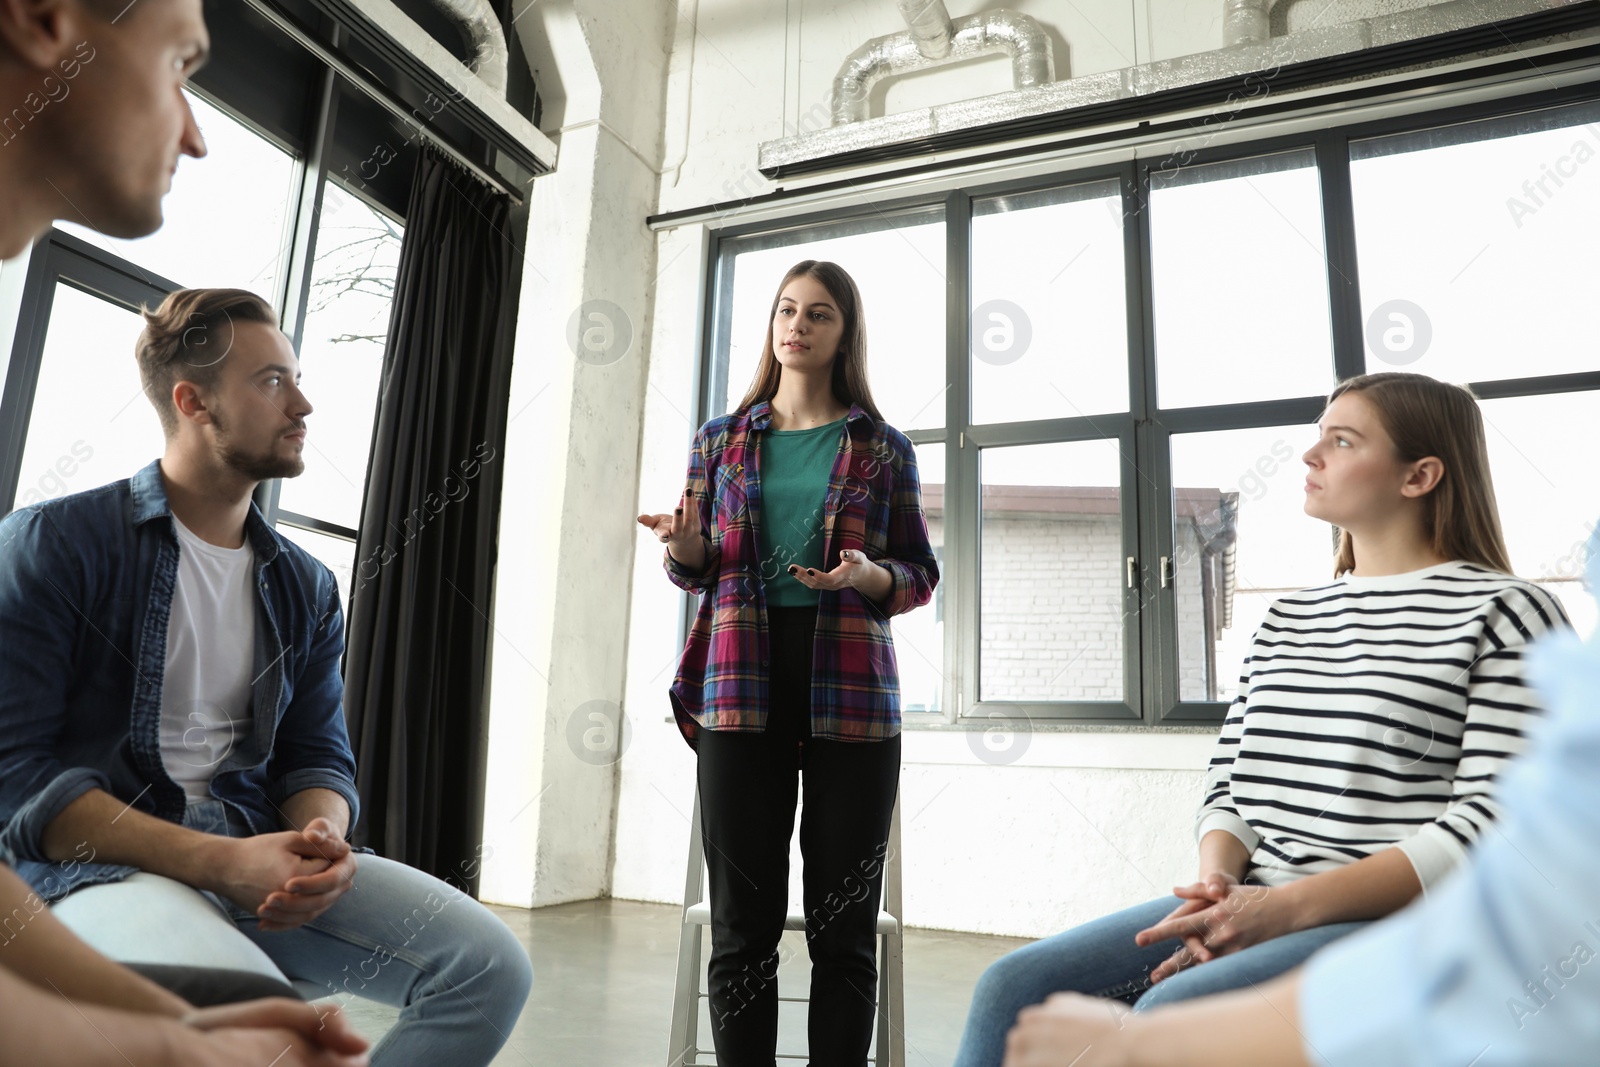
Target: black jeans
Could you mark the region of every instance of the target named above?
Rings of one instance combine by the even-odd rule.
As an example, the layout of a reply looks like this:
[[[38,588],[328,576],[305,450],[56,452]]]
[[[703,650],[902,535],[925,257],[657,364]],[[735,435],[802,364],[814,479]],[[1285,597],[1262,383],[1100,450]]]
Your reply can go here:
[[[788,908],[789,845],[794,825],[798,778],[804,781],[800,834],[808,951],[812,966],[807,1038],[812,1067],[863,1067],[871,1042],[876,1010],[876,925],[891,816],[898,783],[900,737],[878,742],[846,742],[810,738],[811,649],[816,617],[815,608],[768,608],[771,657],[768,725],[763,733],[702,730],[698,736],[698,776],[712,918],[712,949],[707,972],[713,1040],[720,1067],[773,1067],[777,1031],[779,942]]]

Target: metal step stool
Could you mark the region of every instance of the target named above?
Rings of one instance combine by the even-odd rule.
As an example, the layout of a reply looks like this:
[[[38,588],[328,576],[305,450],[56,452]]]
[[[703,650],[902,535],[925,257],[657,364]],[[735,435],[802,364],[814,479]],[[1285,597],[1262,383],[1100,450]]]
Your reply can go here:
[[[705,890],[706,876],[700,830],[700,799],[696,789],[688,852],[681,933],[667,1067],[716,1067],[713,1050],[698,1047],[699,1003],[709,995],[701,988],[704,971],[701,954],[702,928],[711,925],[710,906]],[[877,931],[879,941],[877,1015],[875,1054],[869,1061],[881,1067],[905,1067],[903,959],[903,929],[901,918],[900,812],[898,795],[892,814]],[[805,930],[805,918],[802,909],[790,907],[783,929]],[[808,1056],[779,1053],[778,1060],[806,1060]],[[779,997],[782,1002],[806,1002],[806,997]]]

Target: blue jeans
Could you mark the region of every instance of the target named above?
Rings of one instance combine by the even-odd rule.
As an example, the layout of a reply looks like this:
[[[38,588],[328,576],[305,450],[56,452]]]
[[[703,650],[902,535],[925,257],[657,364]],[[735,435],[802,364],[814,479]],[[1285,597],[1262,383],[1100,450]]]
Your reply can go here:
[[[171,883],[151,896],[152,875],[140,874],[143,884],[116,883],[79,889],[57,906],[74,929],[91,944],[115,942],[114,958],[163,963],[163,940],[181,940],[170,931],[216,922],[219,909],[247,944],[217,947],[221,958],[234,953],[245,965],[260,958],[249,945],[257,947],[288,979],[316,984],[319,994],[342,1004],[357,996],[401,1008],[397,1022],[371,1053],[373,1067],[419,1064],[488,1065],[507,1040],[531,989],[532,967],[525,949],[500,919],[459,890],[414,868],[371,854],[361,854],[352,888],[322,916],[291,931],[260,932],[256,917],[226,899]],[[243,824],[218,801],[203,801],[189,805],[184,824],[202,831],[242,837]],[[160,914],[151,914],[150,900],[155,899]],[[236,935],[219,926],[222,938]]]
[[[1140,949],[1133,940],[1136,933],[1160,921],[1184,901],[1176,896],[1158,899],[1084,924],[1014,951],[991,964],[978,981],[954,1067],[1001,1067],[1007,1034],[1021,1009],[1044,1001],[1051,993],[1067,991],[1127,1001],[1138,1011],[1261,983],[1294,968],[1323,946],[1366,925],[1362,922],[1332,924],[1286,935],[1190,968],[1151,986],[1146,976],[1182,946],[1176,938]]]

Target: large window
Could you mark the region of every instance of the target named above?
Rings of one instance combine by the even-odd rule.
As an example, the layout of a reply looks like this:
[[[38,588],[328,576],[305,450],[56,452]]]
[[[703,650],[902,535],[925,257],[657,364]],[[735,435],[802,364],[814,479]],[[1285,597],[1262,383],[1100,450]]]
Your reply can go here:
[[[1173,723],[1216,720],[1235,694],[1249,641],[1274,598],[1331,579],[1335,529],[1304,514],[1304,462],[1326,394],[1344,376],[1405,367],[1472,386],[1482,399],[1492,470],[1513,568],[1559,595],[1584,635],[1596,628],[1592,601],[1580,591],[1584,544],[1600,515],[1589,437],[1600,414],[1600,370],[1588,312],[1600,275],[1589,237],[1600,229],[1600,105],[1589,101],[1429,127],[1426,119],[1310,135],[902,201],[764,228],[728,228],[717,235],[705,411],[729,411],[748,385],[774,287],[786,266],[801,258],[834,258],[861,280],[868,313],[870,376],[887,419],[912,436],[924,476],[924,503],[944,571],[936,605],[894,620],[897,643],[913,723],[994,720]]]
[[[781,279],[790,267],[804,259],[835,261],[847,267],[860,288],[869,327],[869,371],[874,398],[888,421],[905,432],[942,428],[945,413],[942,375],[928,375],[928,362],[942,360],[944,340],[944,226],[941,212],[925,211],[903,215],[874,217],[863,226],[837,227],[817,233],[803,243],[747,242],[730,250],[728,320],[724,328],[728,353],[722,398],[725,411],[736,405],[751,385],[770,323],[768,317]]]
[[[1600,109],[1587,105],[1435,130],[1353,141],[1350,167],[1361,285],[1361,310],[1372,368],[1396,367],[1463,382],[1593,371],[1600,362],[1594,331],[1594,295],[1600,291],[1600,258],[1593,255],[1593,238],[1600,233]]]
[[[1133,615],[1127,610],[1123,536],[1122,466],[1116,439],[983,449],[980,459],[982,486],[979,550],[980,625],[978,699],[992,701],[1100,701],[1115,704],[1130,703],[1125,670],[1127,644],[1138,636],[1127,629]]]
[[[1600,264],[1593,247],[1600,219],[1600,105],[1582,104],[1445,127],[1351,141],[1351,181],[1361,284],[1361,313],[1370,370],[1403,369],[1480,385],[1494,485],[1512,565],[1520,575],[1544,583],[1561,598],[1581,633],[1592,633],[1596,624],[1594,600],[1582,590],[1583,548],[1600,515],[1600,481],[1593,473],[1593,428],[1600,417],[1600,347],[1594,337],[1594,294],[1600,291]]]
[[[972,205],[971,241],[972,341],[970,358],[972,422],[999,423],[1128,411],[1127,325],[1123,292],[1125,273],[1121,196],[1116,181],[1100,181],[1039,192],[985,198]]]
[[[1164,409],[1276,399],[1324,392],[1332,382],[1333,357],[1320,189],[1313,151],[1303,150],[1182,168],[1170,174],[1158,169],[1150,174],[1151,261],[1158,405]]]
[[[397,221],[333,183],[325,189],[309,303],[300,348],[303,388],[314,409],[307,421],[306,470],[299,477],[281,482],[275,510],[280,529],[333,569],[348,602],[385,347],[403,230]]]
[[[158,420],[141,387],[132,350],[144,322],[136,313],[62,281],[56,281],[37,385],[22,454],[20,479],[15,496],[17,506],[24,506],[129,476],[162,453],[164,442]]]

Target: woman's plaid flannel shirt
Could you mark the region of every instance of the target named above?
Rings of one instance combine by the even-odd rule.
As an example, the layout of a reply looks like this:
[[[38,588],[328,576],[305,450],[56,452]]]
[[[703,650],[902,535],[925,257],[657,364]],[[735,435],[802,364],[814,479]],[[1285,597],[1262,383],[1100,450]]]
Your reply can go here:
[[[889,618],[928,603],[940,576],[927,531],[913,446],[903,434],[852,404],[827,488],[823,516],[823,568],[838,567],[841,549],[856,549],[889,570],[894,581],[884,604],[874,604],[853,588],[820,592],[813,653],[812,730],[815,737],[851,741],[878,741],[898,734],[900,726],[899,680]],[[696,575],[664,553],[665,569],[675,585],[703,596],[669,694],[677,721],[692,746],[699,728],[757,732],[766,728],[769,652],[763,572],[756,526],[762,513],[756,437],[771,423],[770,404],[762,401],[747,410],[710,420],[694,437],[686,485],[693,492],[706,545],[706,567]]]

